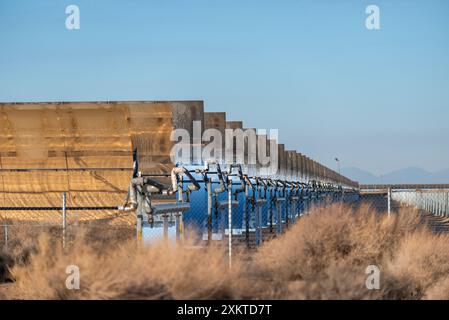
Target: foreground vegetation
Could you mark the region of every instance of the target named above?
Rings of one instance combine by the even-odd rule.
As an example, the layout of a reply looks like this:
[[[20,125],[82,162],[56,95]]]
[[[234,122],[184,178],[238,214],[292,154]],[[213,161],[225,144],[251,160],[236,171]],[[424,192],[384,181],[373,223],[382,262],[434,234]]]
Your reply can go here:
[[[150,246],[137,246],[134,240],[111,236],[106,240],[80,231],[65,249],[47,233],[32,239],[25,237],[0,255],[0,281],[13,281],[10,286],[0,286],[0,298],[5,299],[449,299],[449,236],[438,235],[427,229],[419,212],[413,209],[405,209],[389,217],[377,213],[366,207],[355,209],[338,205],[323,208],[317,208],[302,218],[282,236],[264,244],[259,250],[239,254],[233,262],[233,267],[229,270],[223,249],[215,247],[197,249],[190,240],[183,246],[161,243]],[[66,268],[69,264],[79,266],[81,279],[80,290],[67,290],[66,285]],[[365,272],[368,265],[377,265],[380,270],[380,290],[367,290],[365,283],[367,276]]]

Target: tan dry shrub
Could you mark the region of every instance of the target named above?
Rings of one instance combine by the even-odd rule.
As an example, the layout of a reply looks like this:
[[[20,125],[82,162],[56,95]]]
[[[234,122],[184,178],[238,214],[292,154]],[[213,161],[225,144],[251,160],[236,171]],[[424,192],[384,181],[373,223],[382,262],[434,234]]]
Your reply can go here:
[[[205,249],[187,249],[164,243],[160,243],[149,246],[138,246],[133,242],[127,242],[112,249],[101,252],[92,249],[90,245],[79,238],[70,249],[63,251],[60,245],[54,245],[45,237],[41,237],[39,245],[39,251],[30,258],[30,263],[26,266],[20,266],[13,268],[12,273],[17,282],[16,287],[17,295],[26,299],[196,299],[219,298],[232,298],[231,281],[234,272],[238,272],[238,264],[233,268],[232,272],[228,271],[227,263],[221,251]],[[68,265],[76,265],[80,268],[81,290],[68,290],[65,286],[66,275],[65,270]]]
[[[423,299],[430,300],[449,300],[449,275],[442,278],[426,290]]]
[[[411,287],[409,297],[414,298],[423,298],[428,290],[429,295],[435,295],[441,289],[440,286],[445,287],[449,273],[449,236],[435,234],[428,230],[421,230],[405,236],[398,247],[393,258],[387,265],[388,273],[395,279],[397,283],[410,283]]]
[[[229,270],[223,248],[213,246],[209,248],[192,248],[193,242],[187,241],[183,247],[163,242],[149,246],[137,246],[134,239],[127,240],[127,231],[118,238],[112,234],[94,233],[92,228],[72,235],[66,249],[62,249],[60,239],[50,235],[39,237],[39,241],[25,246],[18,245],[13,256],[16,262],[11,270],[16,282],[5,294],[10,298],[47,299],[218,299],[390,299],[449,298],[446,293],[449,285],[449,237],[434,235],[427,229],[419,212],[408,207],[390,216],[380,214],[366,206],[355,208],[339,205],[312,209],[310,214],[303,217],[282,236],[266,243],[255,253],[242,252],[242,256],[236,256],[233,261],[233,268]],[[81,269],[81,291],[66,290],[66,266],[75,264]],[[368,265],[377,265],[381,271],[381,290],[368,290],[365,285],[366,277],[365,270]]]
[[[381,262],[382,256],[388,248],[391,231],[393,227],[393,223],[384,217],[378,215],[365,206],[356,211],[348,207],[339,205],[335,205],[325,208],[316,208],[309,215],[302,217],[294,227],[287,233],[262,247],[255,256],[260,268],[268,272],[275,272],[286,280],[303,280],[314,276],[320,273],[330,265],[343,261],[349,265],[364,266]]]
[[[356,209],[340,205],[333,205],[328,207],[316,208],[308,215],[300,219],[290,231],[262,247],[255,255],[254,271],[266,279],[274,279],[274,288],[265,290],[265,297],[281,298],[304,299],[354,299],[409,298],[413,289],[413,284],[407,279],[398,282],[396,277],[390,275],[384,267],[397,253],[404,238],[408,235],[423,232],[422,218],[417,210],[404,210],[390,216],[378,213],[367,206],[362,206]],[[365,270],[368,265],[377,265],[382,271],[383,283],[389,285],[381,290],[367,290],[365,284],[366,277]]]
[[[4,283],[10,280],[11,276],[9,271],[12,266],[13,266],[14,262],[11,256],[5,252],[1,251],[0,252],[0,283]]]
[[[376,290],[367,290],[365,283],[366,279],[365,268],[348,265],[346,262],[340,262],[325,269],[317,276],[306,281],[296,281],[288,283],[288,291],[286,297],[297,300],[329,300],[327,299],[338,300],[355,299],[359,300],[364,299],[378,299],[380,296],[380,291]]]

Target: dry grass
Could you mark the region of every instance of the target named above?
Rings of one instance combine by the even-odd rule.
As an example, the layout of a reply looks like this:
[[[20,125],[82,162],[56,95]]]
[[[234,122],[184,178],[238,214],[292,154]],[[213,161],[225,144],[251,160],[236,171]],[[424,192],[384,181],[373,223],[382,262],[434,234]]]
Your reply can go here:
[[[449,286],[449,237],[445,235],[436,235],[426,228],[422,218],[417,210],[405,209],[390,217],[373,212],[368,206],[363,206],[355,211],[347,207],[333,206],[329,208],[316,209],[282,237],[263,246],[256,255],[255,269],[264,276],[275,280],[276,292],[271,293],[266,297],[301,299],[415,299],[444,297],[443,285]],[[366,276],[365,271],[368,265],[377,265],[381,271],[381,290],[367,290],[365,284]]]
[[[218,248],[191,249],[192,242],[182,246],[161,243],[150,246],[137,246],[135,242],[124,237],[103,237],[99,242],[97,233],[81,232],[71,242],[69,247],[63,250],[59,242],[46,235],[37,238],[38,242],[19,246],[0,256],[0,279],[10,278],[15,281],[11,289],[0,291],[4,298],[37,299],[243,299],[449,299],[449,236],[434,234],[426,229],[418,212],[412,209],[406,209],[390,217],[373,212],[368,206],[354,209],[338,205],[315,209],[303,218],[281,237],[266,243],[258,250],[250,255],[236,257],[231,271],[227,266],[226,255]],[[381,271],[381,290],[367,290],[365,284],[366,277],[365,270],[368,265],[377,265]],[[65,286],[66,275],[65,270],[68,265],[78,265],[81,275],[81,290],[67,290]]]
[[[13,268],[12,275],[17,281],[17,290],[21,297],[28,299],[129,299],[135,298],[156,299],[206,299],[210,297],[218,297],[227,298],[229,289],[223,281],[227,276],[225,261],[215,252],[202,251],[193,253],[162,243],[150,248],[138,247],[131,242],[118,246],[114,249],[104,254],[92,251],[90,247],[85,245],[76,245],[67,253],[63,254],[61,248],[50,247],[44,237],[40,243],[41,256],[31,261],[26,267]],[[81,291],[66,290],[65,285],[66,274],[65,270],[66,266],[75,264],[79,267],[81,274]]]

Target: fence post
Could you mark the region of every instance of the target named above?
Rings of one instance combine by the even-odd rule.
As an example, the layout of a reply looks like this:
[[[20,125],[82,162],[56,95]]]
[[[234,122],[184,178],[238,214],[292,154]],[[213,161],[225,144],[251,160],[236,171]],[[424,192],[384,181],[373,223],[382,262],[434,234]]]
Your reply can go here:
[[[66,192],[62,193],[62,238],[63,248],[65,248],[66,244],[66,229],[67,225],[66,214]]]
[[[163,236],[164,240],[168,240],[168,233],[169,229],[168,222],[169,215],[167,214],[163,214]]]
[[[449,214],[449,194],[447,191],[445,194],[445,216],[448,216]]]
[[[388,192],[387,194],[388,200],[387,198],[388,204],[388,216],[392,215],[391,214],[391,188],[388,188]]]
[[[296,201],[298,200],[294,200],[293,202],[292,200],[292,223],[294,224],[296,222],[297,216],[297,206]]]
[[[249,236],[250,222],[249,203],[248,199],[249,197],[249,191],[247,186],[245,189],[245,205],[244,209],[245,223],[245,237],[246,245],[249,249],[250,245],[250,240]]]
[[[441,200],[439,198],[441,197],[437,197],[437,195],[435,192],[435,197],[437,198],[437,202],[438,210],[437,208],[438,216],[442,217],[443,215],[443,210]]]
[[[143,216],[144,210],[145,196],[143,192],[139,192],[138,195],[138,205],[136,215],[136,237],[139,244],[142,240],[142,232]]]
[[[226,227],[225,225],[225,221],[226,211],[224,207],[222,208],[220,208],[220,224],[221,238],[223,242],[223,247],[225,243],[225,241],[224,243],[226,237],[225,232]]]
[[[276,202],[277,220],[277,235],[278,235],[282,234],[282,216],[281,205],[279,199],[277,199]]]
[[[208,245],[210,245],[212,240],[213,231],[212,218],[212,183],[210,177],[207,183],[207,218],[208,236],[207,241]]]
[[[233,267],[232,266],[232,188],[233,184],[232,183],[232,179],[229,179],[228,192],[228,248],[229,268]]]
[[[4,240],[5,242],[4,245],[6,251],[8,248],[8,225],[5,224],[4,227]]]
[[[261,202],[257,204],[257,208],[256,225],[256,245],[259,246],[262,244],[262,202]]]
[[[176,239],[177,242],[180,242],[182,240],[183,232],[183,214],[182,212],[178,212],[175,217]],[[179,203],[183,203],[184,202],[183,195],[183,186],[182,181],[180,187],[178,190],[178,201]]]
[[[269,224],[269,231],[271,235],[273,232],[273,198],[272,192],[270,190],[269,206],[268,206]]]

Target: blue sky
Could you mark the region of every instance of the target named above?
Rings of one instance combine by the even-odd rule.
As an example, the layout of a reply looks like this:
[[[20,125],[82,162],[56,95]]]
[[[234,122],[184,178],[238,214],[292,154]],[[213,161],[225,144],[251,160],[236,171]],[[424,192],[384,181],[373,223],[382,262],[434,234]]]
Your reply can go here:
[[[410,166],[417,166],[433,171],[449,167],[449,1],[380,1],[284,0],[260,1],[163,0],[157,1],[69,0],[0,0],[0,101],[156,100],[197,99],[205,100],[207,111],[227,111],[230,120],[243,120],[248,127],[280,128],[280,139],[290,149],[296,149],[335,169],[334,157],[338,155],[343,166],[356,166],[379,174]],[[68,31],[65,27],[65,7],[71,4],[79,5],[81,13],[81,30]],[[373,31],[365,29],[365,7],[370,4],[379,5],[381,17],[381,30]]]

